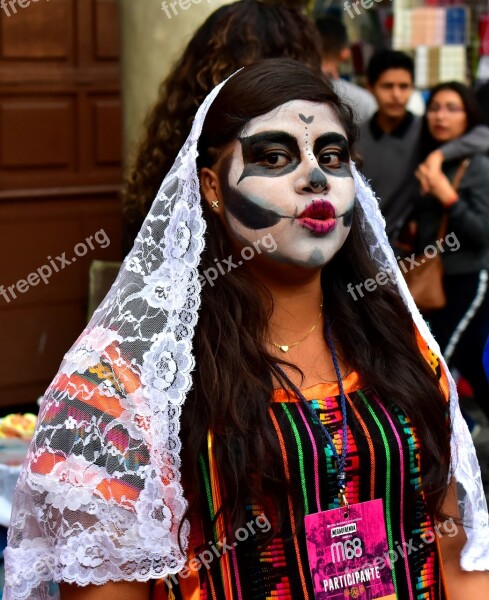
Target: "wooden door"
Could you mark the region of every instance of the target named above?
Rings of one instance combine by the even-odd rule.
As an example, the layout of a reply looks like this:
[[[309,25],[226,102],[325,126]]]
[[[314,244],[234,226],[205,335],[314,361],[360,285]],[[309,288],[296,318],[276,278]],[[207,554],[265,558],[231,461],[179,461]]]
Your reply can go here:
[[[86,317],[89,263],[93,260],[119,260],[121,243],[120,185],[121,181],[121,108],[119,74],[119,29],[117,0],[7,0],[0,10],[0,415],[8,410],[33,403],[51,381],[64,354],[82,330]]]

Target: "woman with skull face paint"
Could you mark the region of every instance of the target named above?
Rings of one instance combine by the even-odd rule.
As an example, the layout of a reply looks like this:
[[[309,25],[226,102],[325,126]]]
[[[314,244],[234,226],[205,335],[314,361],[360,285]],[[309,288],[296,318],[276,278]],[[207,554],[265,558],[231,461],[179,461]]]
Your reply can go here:
[[[295,61],[270,60],[242,69],[208,97],[199,111],[192,132],[162,188],[111,293],[67,358],[46,396],[34,446],[19,485],[7,564],[10,580],[25,583],[8,589],[8,599],[21,599],[23,590],[36,587],[16,565],[28,557],[22,540],[35,539],[37,548],[51,555],[50,532],[57,532],[52,572],[46,576],[61,582],[62,598],[103,600],[114,597],[138,599],[316,599],[358,594],[370,586],[370,598],[408,599],[448,597],[457,600],[489,589],[487,555],[487,514],[471,441],[455,402],[453,381],[406,289],[387,241],[374,196],[358,174],[351,159],[355,135],[351,111],[341,103],[326,81]],[[467,492],[464,519],[475,524],[467,553],[456,501],[454,479]],[[381,268],[390,276],[371,293],[355,300],[347,288],[375,278]],[[315,596],[311,574],[320,556],[326,556],[322,592]],[[463,456],[450,468],[451,450],[465,443]],[[447,404],[448,388],[451,392],[452,439]]]

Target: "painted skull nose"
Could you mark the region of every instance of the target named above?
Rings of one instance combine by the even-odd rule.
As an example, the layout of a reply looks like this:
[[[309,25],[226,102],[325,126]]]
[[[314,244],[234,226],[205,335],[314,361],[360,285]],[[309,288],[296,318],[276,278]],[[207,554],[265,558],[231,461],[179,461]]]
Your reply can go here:
[[[310,175],[309,182],[314,191],[323,190],[327,185],[327,180],[325,175],[319,168],[314,168]]]

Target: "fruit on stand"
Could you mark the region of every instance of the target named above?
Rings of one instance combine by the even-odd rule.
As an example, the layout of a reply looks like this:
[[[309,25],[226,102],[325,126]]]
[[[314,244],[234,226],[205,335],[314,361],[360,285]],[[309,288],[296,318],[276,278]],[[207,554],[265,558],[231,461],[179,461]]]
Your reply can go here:
[[[19,413],[15,414],[10,414],[1,419],[0,420],[0,438],[16,438],[24,440],[30,440],[33,436],[36,424],[37,417],[32,413],[28,413],[22,414]]]

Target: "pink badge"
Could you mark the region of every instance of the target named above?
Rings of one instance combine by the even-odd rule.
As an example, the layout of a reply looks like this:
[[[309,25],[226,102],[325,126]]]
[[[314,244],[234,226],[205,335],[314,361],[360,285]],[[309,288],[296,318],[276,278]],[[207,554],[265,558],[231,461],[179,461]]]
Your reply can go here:
[[[345,599],[376,600],[396,600],[389,557],[382,498],[376,500],[350,505],[348,515],[344,507],[305,516],[307,548],[315,596],[315,600]]]

